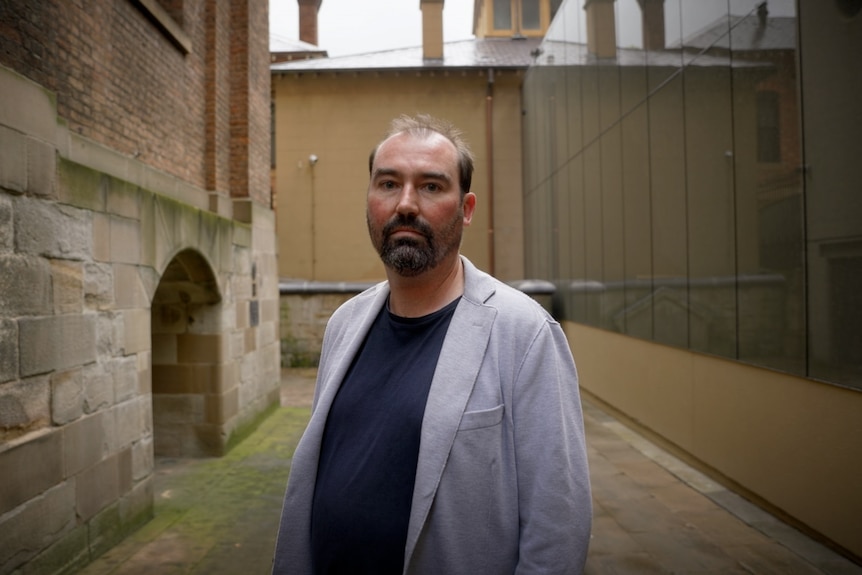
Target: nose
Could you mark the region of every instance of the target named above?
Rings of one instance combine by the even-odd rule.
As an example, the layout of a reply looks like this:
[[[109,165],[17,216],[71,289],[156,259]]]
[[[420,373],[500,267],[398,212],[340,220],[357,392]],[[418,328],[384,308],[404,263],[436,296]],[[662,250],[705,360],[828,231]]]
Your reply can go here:
[[[407,215],[418,215],[418,196],[417,191],[411,183],[407,183],[402,188],[398,197],[398,203],[395,210],[400,214]]]

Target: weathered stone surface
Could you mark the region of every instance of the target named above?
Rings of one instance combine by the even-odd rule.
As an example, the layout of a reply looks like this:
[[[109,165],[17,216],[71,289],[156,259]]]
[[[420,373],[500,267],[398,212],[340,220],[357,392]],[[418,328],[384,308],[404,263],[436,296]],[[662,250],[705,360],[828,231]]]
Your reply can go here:
[[[28,158],[27,167],[27,181],[29,193],[39,196],[48,197],[55,197],[55,186],[57,165],[55,148],[44,141],[28,137],[26,141]]]
[[[54,314],[75,313],[80,313],[83,309],[83,266],[81,262],[65,260],[51,260],[54,309]]]
[[[3,471],[3,479],[0,483],[0,515],[1,515],[59,483],[63,478],[62,438],[60,432],[49,432],[0,453],[0,467]],[[0,524],[0,535],[4,532],[4,528]],[[5,556],[0,552],[0,557]]]
[[[16,245],[20,252],[63,259],[89,259],[92,254],[92,217],[91,212],[52,202],[22,197],[14,200]]]
[[[143,308],[141,309],[132,309],[123,311],[123,348],[126,354],[131,354],[143,351],[149,351],[151,348],[150,313],[148,309]]]
[[[92,263],[85,263],[83,267],[83,286],[84,300],[88,308],[103,310],[113,307],[114,299],[113,268],[110,264]]]
[[[104,413],[99,413],[79,420],[63,428],[64,452],[65,477],[72,477],[102,460],[105,452],[104,423]]]
[[[51,422],[50,411],[50,383],[47,375],[9,383],[0,386],[0,440],[5,440],[22,435],[26,432],[49,426]]]
[[[58,172],[58,196],[64,201],[76,206],[87,208],[104,213],[106,205],[107,184],[109,177],[95,170],[67,160],[61,160]]]
[[[22,376],[35,374],[87,364],[96,359],[95,315],[69,315],[38,318],[24,318],[19,320],[20,370]]]
[[[14,192],[23,193],[27,188],[27,167],[26,140],[23,134],[0,125],[0,148],[4,151],[0,156],[0,187]]]
[[[63,425],[79,418],[83,415],[84,397],[84,384],[81,367],[75,369],[54,373],[51,378],[52,398],[52,420],[57,425]]]
[[[115,402],[118,403],[125,401],[137,395],[138,387],[138,364],[136,355],[132,355],[114,359],[111,363],[114,380],[114,392]]]
[[[60,540],[74,529],[76,524],[75,509],[75,490],[72,482],[65,482],[47,491],[0,520],[0,573],[12,573],[16,567],[26,562],[54,542]],[[55,455],[54,459],[59,460]]]
[[[114,455],[87,469],[78,475],[75,482],[76,490],[76,505],[79,517],[85,522],[119,497],[119,481],[118,456]]]
[[[13,214],[12,203],[10,197],[5,193],[0,190],[0,253],[11,251],[14,247],[14,237]]]
[[[88,529],[86,525],[80,525],[65,533],[61,538],[21,568],[15,575],[40,575],[48,573],[75,573],[91,561],[88,546]]]
[[[113,269],[114,291],[114,299],[116,307],[122,309],[138,308],[149,307],[150,302],[145,289],[138,272],[138,267],[133,265],[119,264],[114,264]]]
[[[51,273],[49,264],[43,258],[17,256],[9,254],[0,257],[0,315],[14,316],[52,314],[52,302]]]
[[[83,409],[86,414],[94,413],[109,406],[113,403],[114,394],[113,383],[114,381],[113,374],[107,371],[102,363],[93,363],[83,367],[83,378],[84,382],[83,399]]]
[[[134,264],[138,264],[141,259],[140,230],[139,221],[126,218],[112,216],[110,220],[110,239],[111,261]]]
[[[103,312],[98,315],[96,322],[96,335],[97,357],[106,361],[121,353],[123,349],[123,317],[121,312]]]
[[[0,319],[0,383],[12,380],[18,378],[18,335],[17,322],[9,319]]]
[[[93,250],[93,259],[99,262],[109,262],[111,255],[110,215],[104,213],[94,212],[92,216]]]
[[[148,436],[141,439],[132,445],[132,475],[133,481],[137,482],[153,474],[154,464],[153,443],[152,436]]]

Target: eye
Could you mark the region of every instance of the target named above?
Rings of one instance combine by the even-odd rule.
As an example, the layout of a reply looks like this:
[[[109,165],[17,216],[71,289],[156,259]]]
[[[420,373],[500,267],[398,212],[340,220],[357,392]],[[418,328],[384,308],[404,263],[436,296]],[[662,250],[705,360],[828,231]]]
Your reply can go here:
[[[431,182],[424,184],[424,188],[429,192],[435,193],[441,191],[442,187],[436,183]]]
[[[397,185],[394,181],[390,180],[385,180],[381,182],[380,181],[379,187],[385,190],[392,190],[397,188]]]

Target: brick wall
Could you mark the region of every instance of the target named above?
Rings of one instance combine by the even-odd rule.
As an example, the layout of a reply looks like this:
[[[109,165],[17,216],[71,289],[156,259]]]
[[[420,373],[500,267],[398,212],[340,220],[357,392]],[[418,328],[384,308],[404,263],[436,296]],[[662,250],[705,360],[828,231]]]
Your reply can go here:
[[[92,0],[85,3],[62,0],[5,0],[0,6],[0,62],[57,94],[57,112],[74,131],[200,187],[236,197],[248,197],[269,206],[269,137],[250,137],[250,133],[269,132],[269,77],[267,57],[268,15],[266,4],[242,0],[229,3],[198,0],[168,3],[164,13],[189,41],[187,53],[143,5],[159,3],[133,0]],[[230,179],[227,170],[241,175]],[[243,92],[239,101],[233,96]]]

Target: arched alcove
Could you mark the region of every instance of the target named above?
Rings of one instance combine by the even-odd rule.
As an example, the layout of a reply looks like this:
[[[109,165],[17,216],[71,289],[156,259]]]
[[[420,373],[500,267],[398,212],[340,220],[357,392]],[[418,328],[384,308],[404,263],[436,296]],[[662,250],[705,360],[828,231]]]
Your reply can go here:
[[[155,456],[215,456],[224,453],[223,427],[225,395],[223,381],[227,360],[225,352],[227,335],[222,319],[222,308],[217,279],[206,259],[197,251],[188,249],[178,252],[166,267],[154,294],[151,308],[153,427]]]

